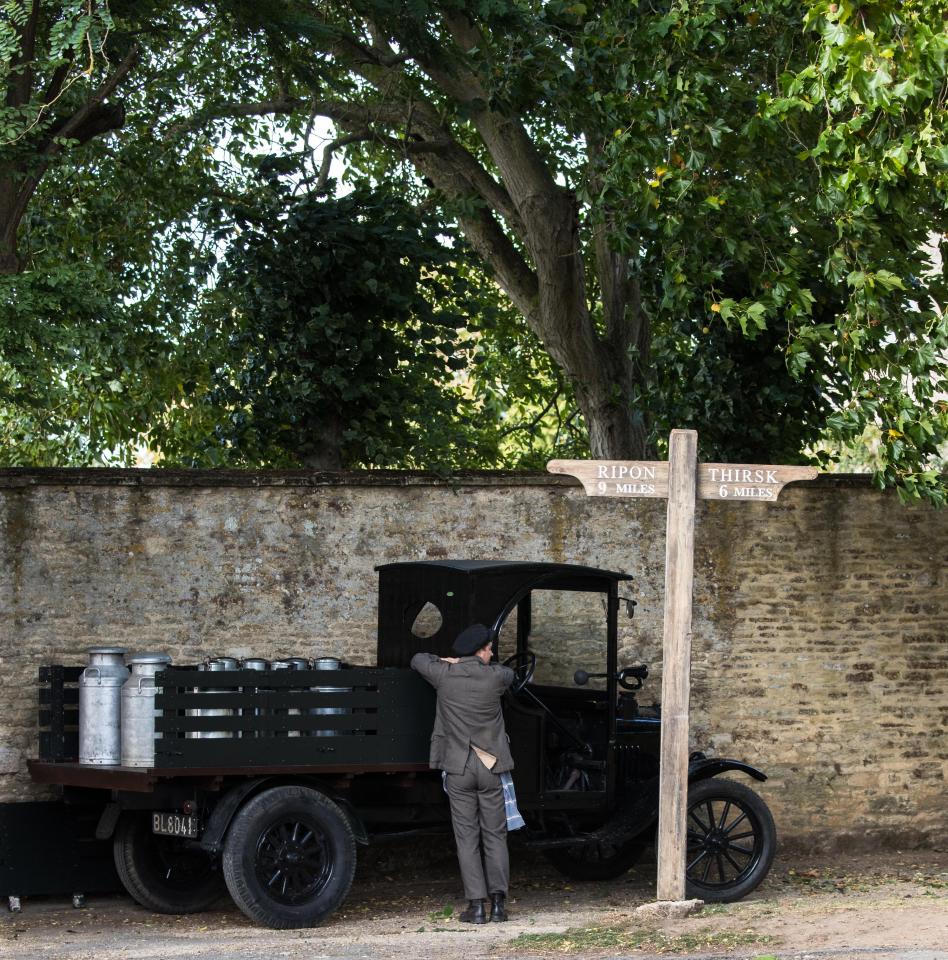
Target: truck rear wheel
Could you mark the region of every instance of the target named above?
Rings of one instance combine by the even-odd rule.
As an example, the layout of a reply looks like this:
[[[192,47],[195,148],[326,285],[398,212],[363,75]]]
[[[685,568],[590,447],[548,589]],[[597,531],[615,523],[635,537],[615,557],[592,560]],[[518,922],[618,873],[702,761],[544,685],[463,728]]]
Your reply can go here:
[[[150,813],[137,811],[125,813],[117,826],[113,841],[113,855],[119,877],[127,892],[143,907],[163,914],[184,914],[200,912],[210,907],[224,895],[224,884],[211,856],[182,839],[152,834]]]
[[[350,822],[339,806],[319,791],[304,786],[291,785],[271,788],[255,796],[236,815],[225,840],[222,863],[225,881],[233,900],[243,913],[254,922],[276,930],[316,926],[337,909],[349,893],[356,868],[356,843]]]

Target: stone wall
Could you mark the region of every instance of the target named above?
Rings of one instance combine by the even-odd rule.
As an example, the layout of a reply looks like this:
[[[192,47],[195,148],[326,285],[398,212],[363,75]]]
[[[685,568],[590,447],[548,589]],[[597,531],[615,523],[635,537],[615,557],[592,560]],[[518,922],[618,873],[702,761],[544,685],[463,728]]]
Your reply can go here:
[[[335,655],[363,665],[375,662],[377,563],[414,558],[500,558],[569,561],[628,571],[639,603],[634,620],[621,619],[620,663],[644,660],[654,667],[642,700],[659,699],[665,508],[664,501],[589,499],[568,479],[529,475],[479,474],[444,480],[418,475],[377,473],[336,477],[286,473],[181,473],[150,471],[7,471],[0,477],[0,801],[39,796],[25,774],[25,759],[35,752],[35,670],[43,662],[83,662],[85,647],[105,642],[170,652],[180,663],[211,655]],[[772,776],[760,789],[772,807],[783,839],[806,845],[942,843],[948,821],[944,775],[948,769],[948,513],[920,505],[907,507],[856,478],[827,478],[786,488],[777,504],[703,502],[697,510],[692,727],[693,748],[756,762]],[[558,677],[595,667],[596,641],[564,610],[540,663]]]

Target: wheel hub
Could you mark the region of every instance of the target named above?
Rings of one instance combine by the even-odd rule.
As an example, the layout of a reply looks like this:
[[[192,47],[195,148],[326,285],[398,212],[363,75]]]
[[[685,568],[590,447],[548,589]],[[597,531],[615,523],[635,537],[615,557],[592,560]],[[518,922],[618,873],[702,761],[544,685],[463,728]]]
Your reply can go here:
[[[711,830],[705,838],[705,845],[709,848],[716,851],[722,850],[726,845],[727,842],[723,832],[716,828]]]
[[[263,832],[258,841],[256,855],[256,871],[261,883],[276,901],[287,904],[296,904],[316,896],[330,878],[331,864],[323,835],[312,823],[295,819],[275,823]]]

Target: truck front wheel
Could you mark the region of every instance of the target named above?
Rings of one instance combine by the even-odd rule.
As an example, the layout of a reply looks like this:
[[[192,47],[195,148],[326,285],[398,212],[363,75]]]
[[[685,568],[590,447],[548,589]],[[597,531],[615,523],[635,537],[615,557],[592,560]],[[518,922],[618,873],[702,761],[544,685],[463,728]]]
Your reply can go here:
[[[222,863],[225,881],[235,903],[246,916],[256,923],[275,929],[310,927],[319,924],[342,904],[351,888],[356,866],[356,843],[350,822],[339,806],[319,791],[304,786],[291,785],[271,788],[255,796],[236,815],[225,840]]]
[[[117,826],[113,841],[113,854],[118,875],[128,893],[143,907],[163,914],[187,914],[206,910],[223,896],[224,888],[220,872],[216,868],[211,856],[183,839],[154,835],[151,830],[151,815],[146,812],[125,812]]]
[[[761,883],[769,871],[776,848],[776,831],[772,815],[763,800],[744,784],[731,780],[712,778],[691,785],[688,796],[686,868],[686,896],[710,902],[732,902],[745,897]]]

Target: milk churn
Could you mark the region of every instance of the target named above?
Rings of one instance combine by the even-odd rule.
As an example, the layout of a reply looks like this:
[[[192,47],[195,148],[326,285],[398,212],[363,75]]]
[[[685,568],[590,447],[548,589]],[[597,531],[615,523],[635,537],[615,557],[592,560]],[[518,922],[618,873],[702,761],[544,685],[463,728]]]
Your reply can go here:
[[[121,687],[130,675],[123,661],[126,648],[111,646],[101,646],[88,649],[90,661],[79,680],[79,761],[84,764],[107,765],[118,765],[121,761]]]
[[[238,668],[239,662],[236,658],[228,657],[220,657],[206,662],[204,667],[207,671],[216,672],[234,670]],[[215,716],[226,717],[233,716],[233,708],[203,708],[193,711],[198,716],[211,717]],[[208,739],[233,738],[235,734],[230,730],[212,730],[197,733],[197,738]],[[210,688],[203,692],[222,694],[235,692],[235,688]]]
[[[241,669],[262,672],[268,670],[269,664],[267,660],[260,658],[246,658],[241,661]],[[264,710],[258,706],[253,708],[246,708],[242,710],[242,716],[260,717],[264,715]],[[249,729],[245,728],[240,732],[240,736],[244,738],[252,737],[263,735],[262,732],[256,729]],[[264,689],[263,687],[244,687],[245,692],[257,693]]]
[[[121,735],[122,766],[130,767],[149,767],[154,765],[155,755],[155,739],[162,736],[155,729],[155,717],[161,714],[155,707],[155,698],[160,688],[156,686],[155,674],[171,663],[171,657],[161,653],[143,653],[128,657],[131,675],[122,688],[121,699],[122,726]]]
[[[313,669],[324,671],[338,671],[344,666],[339,659],[331,657],[322,657],[314,660]],[[310,714],[321,715],[342,715],[352,712],[348,709],[343,707],[319,707],[311,710]],[[319,686],[313,689],[323,693],[341,693],[350,692],[351,688]],[[338,736],[343,731],[336,729],[317,729],[310,732],[314,736]]]
[[[285,660],[273,660],[270,665],[270,671],[280,671],[293,669],[292,664]],[[286,729],[273,731],[274,736],[299,736],[298,730],[290,732]],[[284,717],[288,716],[289,712],[285,707],[280,707],[272,709],[272,715]],[[269,687],[270,692],[278,693],[285,693],[287,688],[279,687]]]
[[[310,669],[310,662],[307,658],[299,657],[284,658],[293,670],[306,670]],[[300,716],[309,712],[308,710],[294,708],[288,709],[288,714],[292,716]],[[298,737],[308,735],[306,731],[297,729],[290,732],[289,736],[294,737]],[[295,688],[301,690],[306,688]]]

